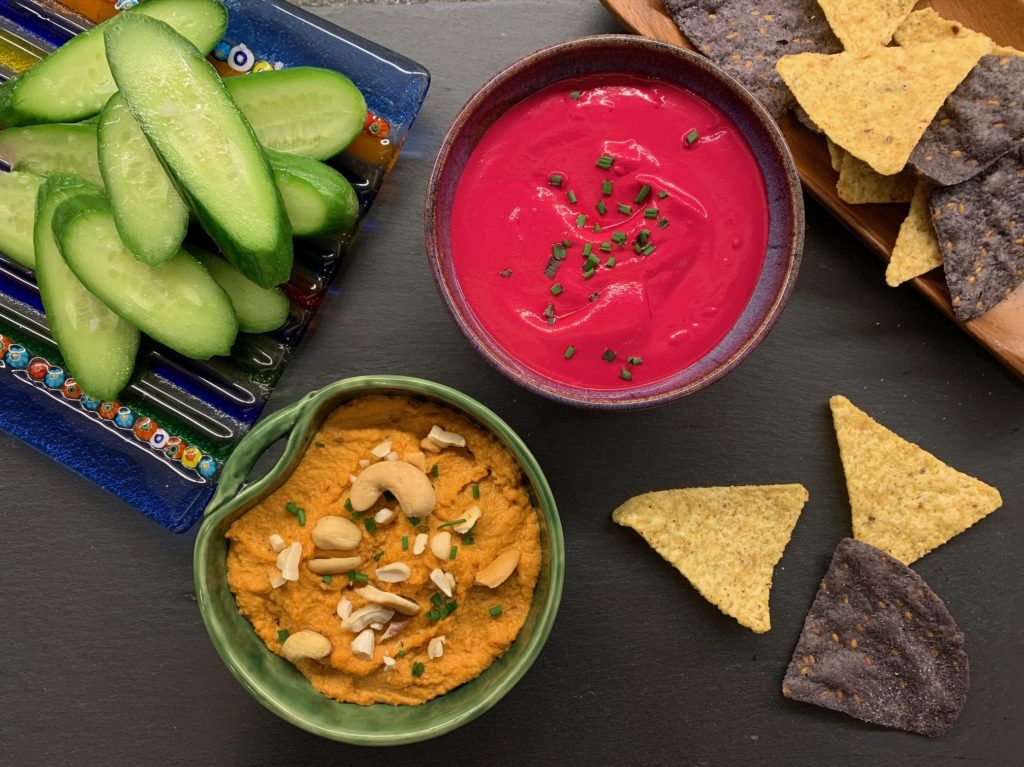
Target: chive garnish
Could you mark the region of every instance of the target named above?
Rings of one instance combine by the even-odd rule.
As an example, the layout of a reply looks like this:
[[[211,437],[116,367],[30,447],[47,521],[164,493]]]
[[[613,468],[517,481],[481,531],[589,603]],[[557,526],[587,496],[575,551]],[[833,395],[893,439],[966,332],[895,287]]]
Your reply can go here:
[[[433,621],[437,621],[442,617],[440,611],[436,610],[432,610],[427,613],[428,620]]]
[[[512,276],[512,270],[507,268],[499,272],[499,276],[503,278],[508,278]]]
[[[617,205],[618,211],[624,215],[628,215],[632,213],[632,206],[625,203],[621,203]]]
[[[578,100],[580,99],[582,94],[581,91],[577,90],[576,91],[572,91],[570,94],[570,98],[574,100]]]
[[[562,183],[563,177],[559,174],[551,174],[549,177],[549,183],[551,186],[560,187]]]
[[[633,243],[633,248],[634,252],[638,255],[642,254],[642,247],[638,240],[637,241]]]
[[[357,582],[368,582],[369,579],[367,574],[360,572],[355,571],[351,571],[347,573],[349,580]]]
[[[408,550],[409,546],[409,541],[408,536],[401,536],[401,546],[403,551]]]
[[[626,359],[629,364],[634,366],[641,365],[643,362],[642,358],[638,356],[631,356]]]
[[[645,228],[640,231],[637,238],[641,245],[646,244],[651,234],[650,230]]]
[[[363,517],[366,513],[365,511],[362,511],[358,512],[354,512],[352,515],[352,520],[358,520]]]
[[[604,215],[607,213],[607,209],[605,205],[603,200],[599,200],[595,206],[596,209],[600,215]]]
[[[586,225],[587,217],[585,214],[578,214],[576,219],[576,223],[577,227],[581,228]]]
[[[613,233],[611,238],[613,242],[621,246],[627,241],[627,235],[623,232],[617,231]]]
[[[596,167],[607,170],[611,168],[614,162],[614,157],[610,155],[604,154],[599,157],[596,163]]]
[[[405,657],[407,653],[407,651],[403,648],[398,651],[398,656],[401,657]]]
[[[488,610],[490,617],[499,617],[502,613],[502,606],[493,606]]]
[[[612,250],[612,246],[611,242],[603,242],[600,246],[600,250],[604,252],[609,252]]]
[[[443,617],[446,617],[452,614],[457,608],[457,604],[454,600],[446,604],[444,610]]]
[[[430,473],[431,477],[436,478],[440,475],[439,474],[438,464],[435,463],[432,467]]]
[[[692,129],[686,136],[685,139],[688,146],[691,145],[697,141],[699,137],[698,131],[696,129]]]
[[[287,513],[293,516],[297,516],[300,509],[295,503],[291,502],[287,502],[285,508]]]
[[[646,208],[643,216],[647,219],[654,219],[658,218],[659,212],[657,208]]]
[[[430,599],[431,603],[436,607],[441,607],[444,601],[443,596],[439,593],[434,593]]]
[[[279,642],[282,643],[287,639],[289,635],[289,631],[285,629],[280,629],[277,633]]]
[[[555,309],[553,304],[549,303],[546,308],[543,314],[546,320],[549,325],[553,325],[555,321]]]
[[[598,233],[602,230],[600,224],[595,224],[592,229],[594,233]]]
[[[566,360],[571,359],[574,355],[576,350],[574,345],[568,345],[564,353],[564,357]]]
[[[480,498],[480,490],[478,484],[472,484],[472,496],[475,500]]]
[[[471,535],[467,535],[462,536],[463,544],[467,545],[471,545],[475,543],[475,538]]]
[[[562,244],[564,248],[566,248],[570,247],[572,245],[572,241],[568,239],[562,240]]]
[[[634,378],[631,372],[624,368],[620,369],[620,378],[627,381],[630,381]]]
[[[377,551],[373,556],[374,561],[379,562],[385,553],[382,551]]]
[[[584,246],[581,256],[586,257],[590,255],[592,251],[592,244],[587,242]]]
[[[613,256],[608,258],[604,265],[605,267],[610,269],[615,267],[616,263],[617,263],[616,258]]]
[[[325,443],[318,441],[316,442],[315,443],[315,447],[320,449],[325,448]]]
[[[576,204],[578,200],[577,196],[573,190],[569,190],[567,194],[567,199],[570,204]]]
[[[559,283],[554,283],[550,288],[550,293],[555,296],[560,295],[563,291],[563,286]]]
[[[602,183],[602,193],[606,196],[610,196],[613,192],[613,182],[610,180],[604,180]]]
[[[662,190],[658,192],[658,198],[662,199],[667,198],[669,194],[667,190]]]
[[[418,678],[422,676],[425,670],[424,664],[420,662],[415,662],[412,666],[412,677]]]
[[[583,280],[588,280],[593,277],[595,273],[595,269],[589,269],[583,272]]]
[[[457,525],[466,522],[465,518],[461,518],[455,520],[444,523],[438,526],[438,530]]]
[[[332,581],[333,579],[331,575],[324,575],[322,578],[322,582],[329,585]]]
[[[593,253],[589,255],[584,263],[584,270],[589,269],[595,268],[599,265],[601,260],[597,255]]]
[[[415,527],[419,525],[421,520],[421,518],[419,517],[411,516],[408,518],[411,525]]]
[[[668,219],[663,217],[662,219],[658,221],[658,224],[659,228],[663,229],[668,227],[669,223]]]
[[[306,515],[304,509],[299,508],[297,515],[297,519],[299,526],[305,526],[306,522]]]
[[[608,362],[613,362],[616,358],[616,354],[611,348],[606,348],[602,355],[602,359]]]
[[[449,559],[452,560],[456,558],[458,550],[458,546],[452,545],[454,546],[451,546]]]
[[[376,531],[377,527],[376,521],[371,517],[369,517],[364,520],[364,526],[367,531],[372,533]]]
[[[644,184],[639,191],[636,196],[634,202],[637,204],[642,204],[649,194],[651,190],[651,186],[648,184]]]
[[[553,280],[563,260],[555,256],[551,256],[549,260],[544,272],[546,277]]]
[[[656,247],[653,243],[649,243],[643,248],[642,252],[644,256],[649,256],[655,252]]]
[[[555,243],[552,247],[552,255],[556,258],[560,260],[564,259],[566,256],[566,246],[561,243]]]

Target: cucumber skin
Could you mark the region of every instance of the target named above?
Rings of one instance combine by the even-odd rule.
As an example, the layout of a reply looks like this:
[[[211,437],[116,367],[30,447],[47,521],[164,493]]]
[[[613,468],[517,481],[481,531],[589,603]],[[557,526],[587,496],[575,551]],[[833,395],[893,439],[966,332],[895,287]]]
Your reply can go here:
[[[77,280],[59,252],[51,253],[41,238],[50,237],[50,248],[57,245],[52,225],[52,208],[77,194],[96,194],[96,188],[83,178],[69,174],[59,174],[48,178],[40,190],[37,203],[37,224],[34,235],[35,248],[40,257],[36,277],[52,336],[64,358],[68,373],[87,394],[108,401],[114,401],[131,379],[140,340],[139,330],[111,312],[111,319],[117,321],[115,326],[102,330],[90,328],[86,332],[88,338],[83,340],[73,327],[64,327],[64,313],[53,303],[64,296],[61,283],[68,280]],[[102,351],[94,357],[93,351],[98,345]],[[50,258],[59,259],[60,263],[51,263]],[[110,311],[97,300],[103,311]],[[82,291],[87,289],[78,282]],[[51,224],[46,228],[47,218]]]
[[[120,93],[111,97],[101,114],[98,129],[98,150],[99,168],[106,186],[107,194],[119,233],[126,246],[143,262],[155,266],[171,258],[180,250],[188,229],[189,210],[134,118]],[[152,164],[156,181],[145,200],[134,194],[132,185],[121,186],[126,180],[118,162],[117,153],[124,148],[123,139],[137,143],[135,162]],[[166,241],[157,243],[150,237],[153,221],[144,218],[147,206],[155,214],[165,217],[168,228]]]
[[[202,264],[229,296],[238,319],[240,331],[248,333],[263,333],[278,329],[286,322],[291,304],[279,288],[262,288],[251,281],[225,259],[195,248],[188,248],[189,252]]]
[[[56,173],[71,173],[82,177],[103,191],[104,186],[97,155],[98,149],[96,125],[73,123],[52,123],[32,126],[12,128],[0,131],[0,159],[16,170],[32,172],[41,175],[48,175]],[[54,164],[50,159],[34,153],[30,144],[49,134],[59,136],[66,134],[63,139],[68,146],[76,145],[75,150],[62,162]]]
[[[131,312],[118,305],[117,296],[118,286],[95,280],[82,269],[76,269],[77,256],[72,239],[75,221],[97,215],[109,216],[111,228],[116,231],[109,205],[103,196],[96,194],[81,194],[64,201],[55,212],[53,227],[69,266],[86,287],[114,312],[155,340],[184,355],[196,359],[207,359],[214,356],[225,356],[229,354],[238,330],[237,319],[228,296],[198,262],[184,248],[170,261],[155,268],[138,262],[140,269],[149,270],[167,269],[178,259],[190,259],[217,290],[216,307],[209,300],[203,304],[203,310],[230,320],[225,326],[226,332],[197,343],[194,337],[181,344],[181,337],[166,331],[167,327],[177,320],[173,316],[150,322],[146,316],[130,317]],[[125,248],[126,255],[131,253]]]
[[[108,62],[115,79],[129,106],[179,190],[200,223],[230,262],[257,285],[268,288],[287,282],[290,277],[293,261],[293,246],[290,226],[269,164],[254,132],[232,100],[216,70],[190,45],[165,24],[150,18],[121,16],[104,33]],[[239,120],[250,140],[247,147],[235,147],[236,151],[243,149],[251,152],[250,161],[262,171],[252,182],[268,186],[267,196],[276,199],[276,220],[271,222],[275,231],[273,243],[268,241],[261,249],[247,248],[240,244],[235,235],[226,229],[196,191],[188,187],[160,147],[160,141],[154,138],[153,128],[141,114],[137,93],[133,100],[131,79],[138,74],[138,65],[129,56],[122,62],[118,52],[124,35],[144,35],[152,38],[163,37],[170,47],[179,47],[182,57],[196,59],[201,70],[209,73],[208,87],[221,90],[232,115]],[[204,194],[214,198],[221,196],[231,200],[232,189],[207,189]]]
[[[359,213],[359,202],[353,187],[342,174],[321,162],[301,156],[288,154],[268,149],[265,152],[273,170],[295,236],[306,237],[317,237],[347,233],[353,228]],[[305,185],[324,201],[324,218],[319,225],[303,226],[300,214],[294,210],[295,201],[290,201],[287,189],[288,180]]]
[[[32,226],[27,239],[21,234],[11,231],[9,223],[0,218],[0,249],[4,254],[18,263],[30,269],[35,269],[36,263],[33,232],[38,191],[45,181],[42,176],[27,172],[2,172],[0,176],[0,185],[16,185],[26,187],[18,192],[27,195],[19,202],[26,207],[30,207],[32,215]],[[32,200],[26,199],[29,194]]]
[[[315,67],[294,67],[254,74],[226,78],[224,82],[229,92],[253,127],[261,142],[266,148],[300,155],[318,160],[326,160],[338,154],[356,138],[364,127],[367,109],[365,98],[348,77],[333,70]],[[349,124],[335,125],[335,135],[317,141],[313,140],[301,145],[284,146],[276,144],[268,133],[258,103],[262,99],[270,98],[276,105],[281,98],[273,98],[275,90],[281,90],[286,94],[291,91],[302,91],[302,79],[312,80],[317,78],[325,79],[335,87],[348,92],[353,99],[358,99],[360,106],[352,112],[354,116]],[[340,94],[336,94],[333,100],[337,101]]]
[[[99,113],[107,100],[116,90],[111,80],[110,88],[93,94],[86,92],[82,93],[83,106],[58,114],[36,112],[19,106],[19,91],[31,89],[36,81],[42,81],[42,89],[53,88],[53,83],[46,84],[45,74],[47,61],[66,59],[85,46],[95,45],[97,40],[101,43],[106,27],[119,17],[115,16],[74,37],[17,78],[5,84],[6,96],[0,94],[0,127],[5,127],[55,122],[73,122],[87,118]],[[222,38],[227,28],[228,18],[226,8],[215,0],[198,3],[194,0],[188,2],[206,6],[205,10],[220,14],[219,24],[211,26],[204,39],[192,41],[206,56]],[[121,13],[143,16],[154,14],[164,15],[163,8],[177,4],[181,4],[181,0],[149,0],[147,2]],[[64,83],[65,87],[75,87],[76,83]],[[38,74],[42,66],[43,75]]]

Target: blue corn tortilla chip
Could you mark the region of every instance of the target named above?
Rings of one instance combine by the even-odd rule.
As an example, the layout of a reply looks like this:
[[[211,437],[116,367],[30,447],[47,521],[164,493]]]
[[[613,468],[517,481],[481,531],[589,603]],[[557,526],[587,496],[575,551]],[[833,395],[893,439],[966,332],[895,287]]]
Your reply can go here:
[[[775,69],[776,63],[781,56],[805,52],[838,53],[843,47],[831,30],[816,0],[779,0],[768,4],[750,0],[665,0],[664,5],[667,12],[694,47],[707,56],[750,91],[777,120],[796,102]]]
[[[955,314],[961,322],[982,315],[1011,294],[1024,280],[1024,147],[1005,155],[980,174],[962,184],[937,189],[930,198],[932,222],[943,258],[945,275]]]
[[[839,711],[871,723],[935,737],[949,730],[961,714],[970,684],[968,658],[964,650],[964,638],[943,602],[914,571],[889,555],[865,543],[848,538],[840,542],[807,617],[783,683],[785,697]]]
[[[927,129],[911,155],[909,163],[918,173],[943,186],[959,184],[975,176],[1024,141],[1024,56],[985,55],[948,98]]]

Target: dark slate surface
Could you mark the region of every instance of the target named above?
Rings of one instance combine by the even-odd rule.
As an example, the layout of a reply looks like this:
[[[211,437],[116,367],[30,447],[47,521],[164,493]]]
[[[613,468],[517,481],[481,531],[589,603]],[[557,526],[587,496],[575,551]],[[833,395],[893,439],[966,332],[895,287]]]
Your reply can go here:
[[[459,387],[498,411],[523,435],[545,468],[560,504],[569,559],[562,610],[546,649],[529,674],[497,708],[456,733],[430,743],[378,752],[337,745],[306,734],[271,716],[233,680],[210,645],[196,608],[191,575],[192,535],[174,536],[25,446],[0,436],[3,642],[0,654],[0,764],[208,765],[463,764],[867,765],[1012,764],[1024,753],[1021,713],[1024,562],[1024,387],[910,288],[886,288],[881,263],[815,204],[809,204],[806,258],[793,299],[774,333],[739,369],[704,393],[656,411],[610,415],[575,411],[529,396],[491,370],[465,343],[437,299],[422,253],[421,204],[433,154],[455,111],[487,76],[526,52],[569,36],[618,30],[597,2],[489,0],[322,10],[333,19],[427,64],[436,78],[425,111],[307,345],[284,377],[271,409],[329,381],[356,373],[389,372],[421,375]],[[838,540],[849,533],[849,510],[826,399],[842,392],[885,424],[1003,491],[1005,507],[921,561],[916,569],[948,605],[966,636],[973,682],[963,717],[939,740],[875,728],[839,714],[783,699],[780,684],[808,608]],[[718,613],[634,534],[611,523],[611,509],[633,494],[677,485],[804,482],[812,496],[774,580],[771,633],[758,637]]]

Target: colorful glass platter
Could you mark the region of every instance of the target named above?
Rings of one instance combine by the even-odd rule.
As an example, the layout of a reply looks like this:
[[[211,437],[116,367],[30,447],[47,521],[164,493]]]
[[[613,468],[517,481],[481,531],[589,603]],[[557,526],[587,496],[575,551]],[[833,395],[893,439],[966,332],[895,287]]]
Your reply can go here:
[[[108,490],[174,532],[185,532],[199,517],[214,492],[222,464],[258,418],[265,403],[318,309],[356,230],[331,240],[295,240],[295,268],[284,290],[292,305],[287,323],[278,331],[260,335],[240,335],[229,357],[200,361],[187,359],[151,341],[143,340],[133,378],[118,402],[102,402],[83,395],[64,370],[62,359],[50,336],[32,272],[0,254],[0,427]],[[352,182],[360,199],[361,222],[398,155],[427,94],[430,78],[423,66],[280,0],[222,0],[229,13],[229,29],[209,59],[223,76],[258,76],[262,70],[303,65],[326,67],[346,74],[363,92],[369,109],[363,133],[343,152],[329,162]],[[0,5],[0,80],[14,76],[82,30],[136,4],[138,0],[4,0]]]

